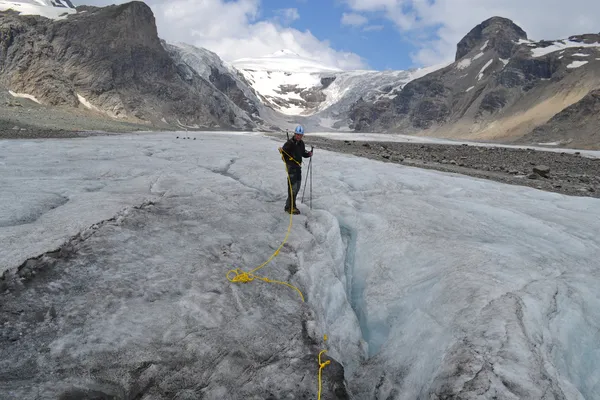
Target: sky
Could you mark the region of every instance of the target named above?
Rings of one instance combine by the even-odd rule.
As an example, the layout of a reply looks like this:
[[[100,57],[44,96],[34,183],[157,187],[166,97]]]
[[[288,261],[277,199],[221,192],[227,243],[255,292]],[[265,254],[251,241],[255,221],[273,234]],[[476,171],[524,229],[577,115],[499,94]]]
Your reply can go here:
[[[565,38],[575,34],[600,32],[600,21],[595,16],[600,15],[600,0],[529,0],[525,8],[520,0],[146,0],[156,17],[159,36],[170,42],[182,42],[210,49],[227,62],[246,57],[264,56],[285,48],[306,57],[319,60],[328,65],[348,70],[352,69],[399,70],[440,64],[453,61],[458,41],[479,23],[493,16],[508,17],[527,32],[529,38],[536,40]],[[127,1],[115,0],[80,0],[72,3],[102,6]]]

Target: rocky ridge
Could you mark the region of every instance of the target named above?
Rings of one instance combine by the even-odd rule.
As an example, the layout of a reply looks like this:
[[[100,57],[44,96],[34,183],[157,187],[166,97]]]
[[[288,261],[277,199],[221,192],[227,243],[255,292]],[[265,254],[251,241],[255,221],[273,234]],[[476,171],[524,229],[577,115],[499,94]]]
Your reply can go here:
[[[392,132],[477,140],[493,140],[509,142],[521,138],[548,121],[567,107],[581,100],[592,91],[600,87],[600,35],[571,36],[568,40],[534,42],[527,39],[526,33],[509,19],[493,17],[474,28],[458,43],[455,63],[410,82],[400,90],[393,92],[394,97],[371,102],[362,99],[355,103],[350,112],[354,130],[358,132]],[[585,118],[585,130],[570,132],[570,146],[590,142],[589,132],[593,130],[594,120]],[[567,126],[575,121],[570,118]]]
[[[0,84],[14,93],[30,95],[37,102],[58,108],[87,109],[92,114],[163,129],[200,129],[204,128],[239,129],[252,129],[256,125],[249,115],[210,82],[191,69],[177,65],[163,46],[157,34],[153,12],[144,2],[135,1],[121,5],[104,7],[78,7],[79,12],[60,20],[53,20],[38,16],[20,16],[10,12],[0,13],[0,44],[5,50],[0,57],[3,68],[0,74]]]

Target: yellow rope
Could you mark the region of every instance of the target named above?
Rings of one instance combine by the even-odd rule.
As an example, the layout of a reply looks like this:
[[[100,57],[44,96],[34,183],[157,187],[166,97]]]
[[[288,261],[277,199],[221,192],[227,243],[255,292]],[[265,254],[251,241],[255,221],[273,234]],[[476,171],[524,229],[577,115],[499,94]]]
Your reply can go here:
[[[248,272],[243,271],[238,268],[228,271],[226,277],[231,282],[237,282],[246,283],[258,279],[268,283],[275,283],[285,285],[296,290],[300,295],[303,302],[305,301],[302,292],[296,287],[287,282],[273,280],[269,278],[256,275],[255,272],[270,262],[274,257],[278,255],[281,249],[286,242],[290,233],[292,224],[294,204],[293,196],[291,196],[290,219],[287,232],[283,241],[269,259],[259,266]],[[322,384],[322,370],[331,363],[330,359],[324,362],[321,361],[321,355],[328,350],[322,350],[318,356],[319,371],[318,372],[318,400],[321,400]],[[286,163],[286,173],[288,178],[288,182],[291,195],[292,191],[292,186],[287,163]],[[302,165],[282,149],[278,149],[282,155],[285,154],[293,161],[300,165]],[[327,341],[327,335],[324,335],[324,340]],[[231,273],[235,276],[230,277]]]
[[[325,367],[326,366],[330,364],[330,359],[325,362],[321,362],[321,354],[322,354],[328,350],[322,350],[319,354],[318,358],[319,368],[319,374],[318,372],[319,380],[318,399],[320,400],[321,398],[322,385],[321,381],[322,371]]]
[[[280,152],[288,156],[290,161],[292,161],[296,163],[297,165],[301,166],[301,162],[299,162],[293,158],[294,157],[290,155],[281,148],[279,148]],[[286,164],[286,171],[287,169],[287,162]],[[282,158],[283,160],[283,156],[282,154]],[[284,161],[285,163],[285,160]]]
[[[270,257],[261,265],[248,272],[243,271],[238,268],[229,270],[226,275],[227,279],[231,282],[238,282],[245,283],[253,281],[254,279],[258,279],[268,283],[275,283],[285,285],[297,291],[300,295],[303,302],[305,301],[302,292],[296,287],[289,283],[270,279],[266,277],[262,277],[255,274],[255,272],[269,263],[274,257],[278,255],[281,249],[288,239],[292,225],[294,202],[293,196],[291,196],[290,218],[286,236],[280,245]],[[292,193],[292,186],[287,163],[285,163],[290,193]],[[289,156],[284,150],[280,148],[280,153],[284,153]],[[290,159],[300,165],[297,161],[290,156]],[[230,274],[235,274],[231,279]]]

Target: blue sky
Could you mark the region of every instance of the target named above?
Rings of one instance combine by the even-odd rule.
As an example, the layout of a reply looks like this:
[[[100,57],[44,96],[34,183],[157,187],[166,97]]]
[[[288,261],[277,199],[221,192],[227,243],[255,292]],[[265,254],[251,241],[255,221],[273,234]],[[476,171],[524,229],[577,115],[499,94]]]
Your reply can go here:
[[[362,57],[370,68],[379,70],[388,69],[406,69],[417,65],[409,55],[419,49],[400,34],[392,22],[378,13],[362,25],[348,25],[341,22],[344,14],[354,14],[350,8],[340,2],[316,1],[288,1],[264,0],[261,5],[267,18],[275,17],[282,6],[296,8],[300,17],[289,25],[301,31],[308,30],[318,38],[329,41],[332,48],[341,51],[352,52]]]
[[[560,39],[576,34],[600,32],[600,0],[528,0],[525,8],[520,0],[145,0],[155,14],[159,36],[169,42],[183,42],[212,50],[227,62],[240,58],[263,56],[286,48],[306,57],[316,59],[327,65],[347,69],[407,69],[413,67],[429,66],[453,61],[457,42],[476,25],[493,16],[508,17],[526,31],[530,39]],[[102,6],[127,1],[121,0],[72,0],[76,5],[85,4]]]

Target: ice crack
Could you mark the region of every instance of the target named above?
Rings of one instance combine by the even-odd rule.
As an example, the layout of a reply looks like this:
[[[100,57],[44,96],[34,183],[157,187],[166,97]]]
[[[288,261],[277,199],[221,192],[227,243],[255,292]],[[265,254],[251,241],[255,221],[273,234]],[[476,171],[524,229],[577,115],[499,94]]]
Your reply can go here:
[[[368,357],[372,356],[378,352],[381,346],[380,340],[377,340],[381,335],[373,331],[373,327],[369,325],[367,314],[367,306],[364,295],[364,291],[366,286],[365,276],[356,268],[355,260],[357,231],[348,226],[340,223],[340,233],[345,250],[344,265],[344,271],[346,278],[346,290],[350,305],[357,318],[363,339],[368,345]]]

